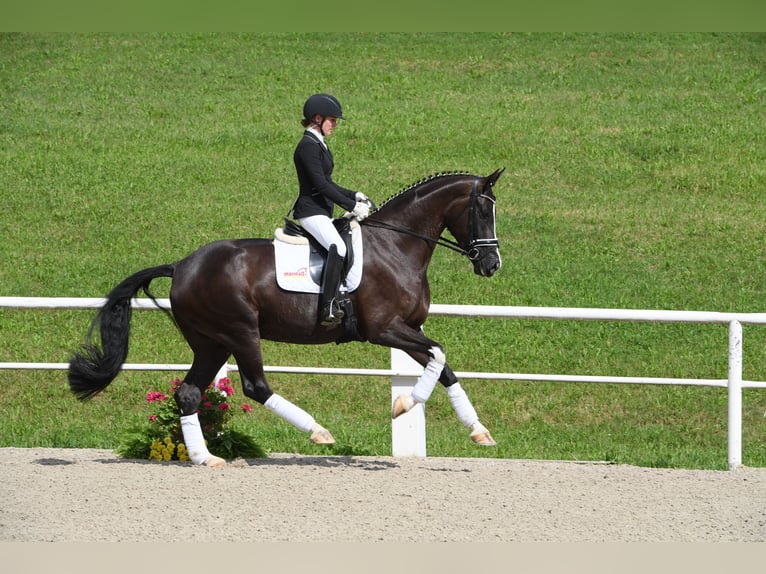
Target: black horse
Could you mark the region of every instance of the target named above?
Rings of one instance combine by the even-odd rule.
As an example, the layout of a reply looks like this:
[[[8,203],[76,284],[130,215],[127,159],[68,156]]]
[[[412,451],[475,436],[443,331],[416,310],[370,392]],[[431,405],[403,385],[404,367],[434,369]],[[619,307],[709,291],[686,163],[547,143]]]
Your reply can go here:
[[[68,376],[71,391],[82,401],[102,391],[118,374],[128,354],[132,298],[141,290],[154,300],[148,286],[156,277],[172,277],[170,296],[172,317],[194,353],[193,363],[175,397],[179,407],[185,442],[194,463],[216,466],[225,462],[207,452],[196,417],[202,394],[232,354],[237,363],[244,394],[311,435],[312,442],[325,444],[335,442],[331,434],[300,408],[273,392],[266,381],[260,339],[302,344],[321,344],[356,339],[403,350],[426,368],[410,394],[397,397],[391,409],[395,418],[429,397],[438,379],[445,387],[459,420],[471,429],[471,439],[482,446],[495,444],[448,365],[442,347],[422,332],[431,305],[427,269],[436,245],[444,245],[469,257],[475,273],[489,278],[502,266],[495,229],[495,196],[492,190],[503,169],[484,177],[462,173],[436,174],[398,193],[360,224],[365,249],[361,285],[348,295],[354,324],[351,337],[347,325],[328,328],[319,324],[317,294],[288,292],[279,287],[275,276],[275,250],[271,239],[220,240],[206,245],[178,262],[145,269],[130,276],[112,290],[94,319],[85,344],[70,360]],[[457,241],[441,237],[446,228]],[[91,337],[98,330],[101,348]]]

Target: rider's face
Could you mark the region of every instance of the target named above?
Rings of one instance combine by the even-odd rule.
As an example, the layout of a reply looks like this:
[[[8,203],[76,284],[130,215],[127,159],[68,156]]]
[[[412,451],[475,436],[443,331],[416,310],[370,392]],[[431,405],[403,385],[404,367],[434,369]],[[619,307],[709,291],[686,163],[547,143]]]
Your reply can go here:
[[[321,128],[322,132],[324,133],[325,137],[330,136],[334,130],[338,122],[337,118],[333,116],[328,116],[322,121]]]

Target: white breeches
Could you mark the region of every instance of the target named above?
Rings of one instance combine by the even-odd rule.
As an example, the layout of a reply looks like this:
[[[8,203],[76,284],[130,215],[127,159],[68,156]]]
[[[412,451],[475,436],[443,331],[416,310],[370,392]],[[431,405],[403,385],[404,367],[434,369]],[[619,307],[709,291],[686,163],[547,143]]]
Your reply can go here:
[[[341,257],[345,257],[346,253],[346,245],[329,217],[322,215],[316,215],[300,219],[299,221],[303,228],[307,230],[324,248],[329,250],[331,245],[335,245],[338,253]]]

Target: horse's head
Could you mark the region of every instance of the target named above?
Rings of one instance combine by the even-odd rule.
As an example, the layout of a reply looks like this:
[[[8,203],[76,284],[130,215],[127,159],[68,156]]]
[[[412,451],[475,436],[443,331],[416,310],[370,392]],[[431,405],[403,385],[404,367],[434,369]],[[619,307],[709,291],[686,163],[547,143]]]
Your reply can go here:
[[[473,262],[475,274],[489,277],[502,267],[495,227],[495,197],[492,188],[504,170],[500,169],[483,178],[464,173],[440,173],[425,179],[405,189],[385,202],[375,214],[364,220],[363,225],[386,229],[426,241],[423,246],[431,244],[422,255],[430,258],[434,245],[444,246],[467,256]],[[440,236],[446,227],[457,241]],[[405,251],[413,248],[399,246]],[[428,264],[428,258],[423,263]]]
[[[500,168],[485,178],[477,178],[473,181],[469,196],[459,209],[458,215],[447,220],[447,226],[473,264],[475,274],[490,277],[501,268],[502,263],[499,251],[499,244],[496,234],[496,212],[495,208],[496,200],[493,190],[493,186],[504,170]]]

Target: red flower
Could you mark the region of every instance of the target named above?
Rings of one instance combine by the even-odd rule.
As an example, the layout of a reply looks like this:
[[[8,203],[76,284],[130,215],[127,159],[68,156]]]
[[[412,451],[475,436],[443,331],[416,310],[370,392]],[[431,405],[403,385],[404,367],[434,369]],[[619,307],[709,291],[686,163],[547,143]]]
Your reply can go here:
[[[232,396],[234,393],[234,389],[231,380],[226,377],[220,379],[213,384],[213,388],[217,389],[223,394],[227,396]]]
[[[223,411],[229,410],[231,408],[229,404],[225,402],[218,404],[218,410]]]
[[[252,412],[252,408],[250,404],[246,403],[244,403],[239,406],[240,407],[238,408],[247,413],[251,413]]]
[[[147,402],[163,402],[168,397],[164,393],[158,392],[148,392],[146,396]]]
[[[212,402],[208,401],[207,401],[203,403],[203,406],[208,409],[213,407],[213,406]]]
[[[229,385],[221,385],[220,384],[219,389],[228,396],[232,396],[234,394],[234,390],[233,386]]]
[[[155,422],[157,420],[157,416],[156,415],[152,415],[149,417],[149,421],[151,422]]]

